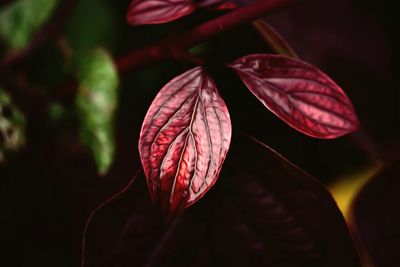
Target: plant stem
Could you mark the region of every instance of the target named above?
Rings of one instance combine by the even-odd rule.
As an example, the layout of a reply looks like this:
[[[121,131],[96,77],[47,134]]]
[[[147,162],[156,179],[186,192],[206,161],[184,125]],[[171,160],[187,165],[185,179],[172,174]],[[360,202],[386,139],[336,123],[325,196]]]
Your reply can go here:
[[[256,2],[240,8],[202,24],[192,29],[185,32],[169,36],[164,39],[140,49],[136,50],[125,56],[116,60],[116,66],[120,72],[145,66],[152,63],[174,58],[178,55],[190,48],[202,42],[212,38],[224,32],[232,29],[242,24],[247,23],[270,14],[281,10],[302,0],[260,0]]]
[[[118,192],[110,197],[104,201],[91,211],[84,225],[83,230],[81,244],[81,267],[84,267],[85,265],[86,242],[89,226],[96,213],[102,209],[115,200],[119,198],[129,190],[131,186],[135,181],[142,169],[143,168],[139,168],[136,172],[132,179],[129,181],[127,185]]]

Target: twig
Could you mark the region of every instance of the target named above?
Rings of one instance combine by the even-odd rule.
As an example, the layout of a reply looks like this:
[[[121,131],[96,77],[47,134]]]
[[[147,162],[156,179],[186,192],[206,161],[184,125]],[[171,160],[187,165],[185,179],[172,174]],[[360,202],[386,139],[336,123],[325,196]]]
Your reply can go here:
[[[86,243],[86,238],[88,231],[89,226],[95,214],[104,207],[120,197],[129,190],[129,189],[134,182],[139,174],[141,170],[141,168],[140,168],[126,186],[117,193],[107,199],[99,205],[90,213],[88,218],[85,223],[82,236],[81,253],[81,267],[84,267],[85,263]]]
[[[170,36],[164,39],[140,49],[136,50],[125,56],[116,60],[116,65],[119,71],[123,72],[130,69],[134,69],[148,65],[152,63],[175,58],[173,57],[204,41],[212,38],[222,33],[232,29],[242,24],[247,23],[270,14],[286,8],[301,1],[301,0],[261,0],[245,6],[204,23],[188,31]],[[178,58],[184,60],[186,58]]]

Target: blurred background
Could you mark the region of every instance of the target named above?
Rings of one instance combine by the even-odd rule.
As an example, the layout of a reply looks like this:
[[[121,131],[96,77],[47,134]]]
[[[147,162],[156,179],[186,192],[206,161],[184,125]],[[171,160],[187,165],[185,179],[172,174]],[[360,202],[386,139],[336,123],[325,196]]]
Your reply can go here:
[[[0,91],[0,249],[2,266],[78,266],[83,224],[89,212],[103,200],[125,186],[140,166],[137,148],[138,137],[142,121],[149,105],[160,88],[171,79],[191,67],[188,63],[168,61],[119,74],[113,62],[133,50],[161,38],[171,32],[184,30],[223,13],[223,11],[209,12],[200,10],[189,16],[167,24],[132,27],[125,20],[130,0],[0,0],[0,48],[1,68]],[[395,257],[400,236],[400,217],[398,188],[400,175],[398,155],[400,151],[399,30],[395,2],[378,3],[371,0],[351,0],[323,1],[311,0],[265,18],[283,36],[302,59],[320,68],[341,86],[353,102],[361,123],[360,130],[350,135],[333,140],[322,140],[306,137],[287,126],[261,105],[248,91],[236,75],[220,66],[229,61],[249,53],[267,53],[272,51],[252,25],[244,25],[193,48],[191,52],[208,59],[208,65],[230,110],[234,134],[246,133],[258,138],[323,183],[331,191],[354,233],[367,266],[396,266]]]

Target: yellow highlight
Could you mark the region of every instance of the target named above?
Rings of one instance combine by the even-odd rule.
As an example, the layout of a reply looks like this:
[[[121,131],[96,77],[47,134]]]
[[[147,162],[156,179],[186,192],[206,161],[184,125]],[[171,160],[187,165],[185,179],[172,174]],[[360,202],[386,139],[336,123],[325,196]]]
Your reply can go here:
[[[383,165],[380,161],[372,165],[342,176],[329,186],[328,185],[328,189],[331,193],[336,201],[339,208],[342,212],[347,222],[349,222],[349,218],[351,211],[351,204],[353,200],[357,195],[366,183],[375,175],[380,171]]]
[[[330,191],[334,198],[339,208],[343,214],[347,223],[350,227],[350,229],[354,227],[352,219],[352,204],[354,200],[358,194],[361,190],[367,183],[372,178],[382,169],[383,165],[380,161],[373,164],[342,176],[338,178],[335,182],[328,186],[328,190]],[[363,245],[358,242],[355,243],[358,243],[358,248],[361,255],[363,267],[374,267],[374,266],[366,250]]]

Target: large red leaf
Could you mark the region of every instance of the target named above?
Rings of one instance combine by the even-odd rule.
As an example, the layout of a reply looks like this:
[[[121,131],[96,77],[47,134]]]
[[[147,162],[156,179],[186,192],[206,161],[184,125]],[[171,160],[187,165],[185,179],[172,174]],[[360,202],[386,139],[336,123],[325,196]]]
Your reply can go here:
[[[217,90],[215,82],[205,72],[203,68],[197,67],[186,72],[175,78],[163,87],[154,100],[148,111],[143,124],[139,144],[139,150],[141,159],[151,195],[154,201],[161,205],[162,210],[170,216],[182,210],[197,201],[216,181],[230,144],[231,134],[231,124],[229,114],[226,105]]]
[[[353,131],[358,128],[358,120],[351,102],[339,86],[320,70],[313,66],[299,60],[279,55],[261,54],[243,56],[230,65],[236,72],[254,95],[269,109],[288,124],[299,131],[307,135],[318,138],[335,138]]]
[[[190,0],[133,0],[130,5],[127,16],[127,20],[130,24],[134,25],[155,24],[166,23],[187,15],[193,12],[196,8],[195,4]]]

